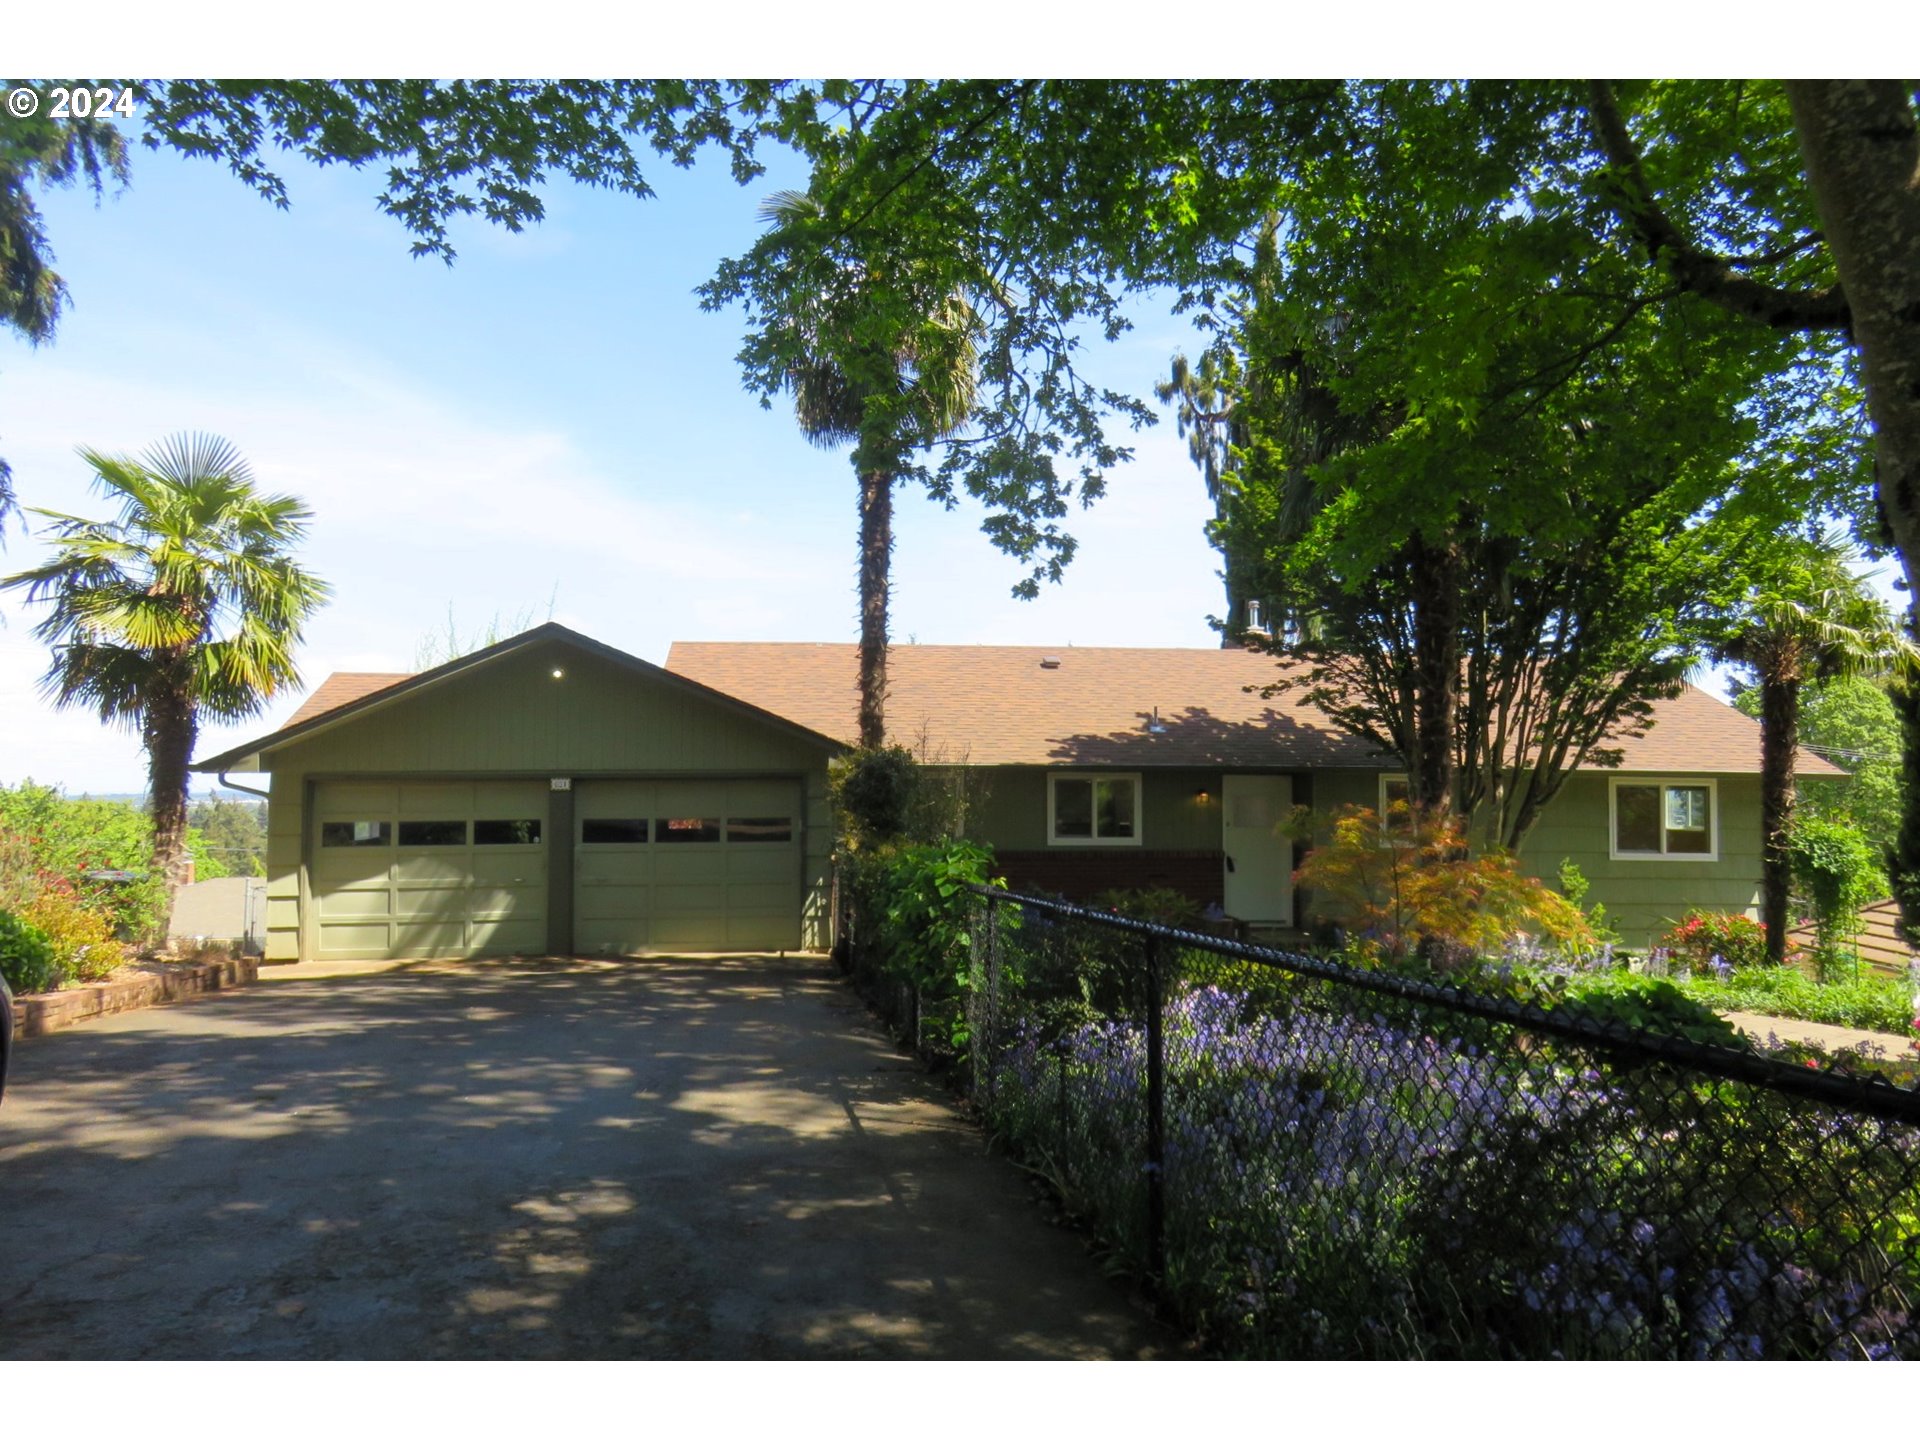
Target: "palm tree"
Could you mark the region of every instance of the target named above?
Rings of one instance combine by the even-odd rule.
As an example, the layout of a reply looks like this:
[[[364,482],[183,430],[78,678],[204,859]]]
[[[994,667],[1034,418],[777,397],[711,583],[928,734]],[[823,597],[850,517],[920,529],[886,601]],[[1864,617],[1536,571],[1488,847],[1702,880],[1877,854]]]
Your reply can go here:
[[[1790,844],[1793,821],[1801,691],[1805,683],[1885,671],[1920,660],[1920,655],[1886,604],[1872,593],[1854,567],[1859,554],[1843,536],[1831,531],[1820,535],[1781,537],[1763,563],[1764,571],[1731,629],[1716,648],[1721,659],[1750,669],[1760,690],[1762,734],[1762,912],[1769,963],[1784,963],[1789,918]]]
[[[326,585],[300,568],[290,553],[303,536],[310,511],[292,496],[259,494],[245,460],[225,439],[182,434],[165,440],[137,460],[81,449],[101,492],[121,502],[117,519],[97,521],[46,511],[55,555],[49,562],[0,582],[52,607],[35,631],[54,651],[42,689],[57,705],[95,708],[103,722],[138,729],[149,757],[154,873],[164,878],[169,897],[185,877],[188,769],[202,714],[226,721],[256,715],[280,689],[299,682],[294,656],[304,622],[328,594]]]
[[[774,245],[795,268],[784,308],[769,320],[758,342],[780,355],[799,426],[808,440],[829,450],[850,442],[859,488],[859,739],[864,748],[884,744],[893,489],[911,452],[957,433],[973,412],[981,321],[948,267],[923,258],[845,254],[823,204],[810,194],[783,190],[762,203],[761,218],[775,226]]]

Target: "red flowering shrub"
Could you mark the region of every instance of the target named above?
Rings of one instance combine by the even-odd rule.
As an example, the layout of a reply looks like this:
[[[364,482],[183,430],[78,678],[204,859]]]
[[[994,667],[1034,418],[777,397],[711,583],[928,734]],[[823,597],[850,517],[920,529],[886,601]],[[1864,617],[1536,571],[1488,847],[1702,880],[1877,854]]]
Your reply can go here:
[[[1657,939],[1657,945],[1671,952],[1675,959],[1684,960],[1692,971],[1706,971],[1716,956],[1735,969],[1766,964],[1766,930],[1763,924],[1742,914],[1701,911],[1688,911],[1683,920]]]

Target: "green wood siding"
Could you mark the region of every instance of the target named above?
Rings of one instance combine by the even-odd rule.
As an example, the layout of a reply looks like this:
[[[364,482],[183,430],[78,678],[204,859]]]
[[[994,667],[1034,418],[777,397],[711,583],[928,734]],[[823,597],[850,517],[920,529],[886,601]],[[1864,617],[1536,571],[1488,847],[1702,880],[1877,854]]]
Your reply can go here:
[[[1377,809],[1379,802],[1379,776],[1381,772],[1368,770],[1330,769],[1316,772],[1314,776],[1315,802],[1316,813],[1330,815],[1342,806],[1357,805]]]
[[[717,703],[572,648],[554,644],[516,653],[270,753],[262,762],[278,774],[285,768],[311,773],[459,774],[542,769],[558,773],[796,771],[824,764],[823,749]]]
[[[1554,885],[1561,860],[1572,858],[1592,884],[1587,903],[1602,903],[1625,943],[1638,949],[1691,908],[1758,914],[1761,867],[1759,778],[1756,774],[1690,777],[1683,773],[1664,774],[1656,778],[1713,780],[1717,801],[1718,858],[1712,861],[1683,859],[1617,860],[1611,857],[1608,771],[1573,775],[1527,838],[1521,857],[1522,870]]]

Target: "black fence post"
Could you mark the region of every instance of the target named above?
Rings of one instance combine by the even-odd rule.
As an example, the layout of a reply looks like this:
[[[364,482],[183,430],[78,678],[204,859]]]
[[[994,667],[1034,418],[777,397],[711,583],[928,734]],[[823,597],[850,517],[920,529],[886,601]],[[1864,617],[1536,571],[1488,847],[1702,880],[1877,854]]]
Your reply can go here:
[[[1144,941],[1146,997],[1147,1063],[1147,1106],[1146,1147],[1148,1272],[1156,1285],[1165,1277],[1165,1052],[1161,937],[1149,934]]]
[[[995,1098],[1000,969],[998,901],[990,893],[985,900],[982,986],[979,991],[979,1023],[971,1039],[975,1057],[975,1094],[984,1090],[988,1110],[991,1114]]]

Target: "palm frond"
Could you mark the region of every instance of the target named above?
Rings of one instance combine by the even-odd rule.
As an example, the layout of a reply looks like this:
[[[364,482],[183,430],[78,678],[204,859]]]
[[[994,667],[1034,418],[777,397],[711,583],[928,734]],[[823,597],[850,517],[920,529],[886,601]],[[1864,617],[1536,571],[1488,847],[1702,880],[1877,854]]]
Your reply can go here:
[[[151,722],[203,710],[227,718],[256,713],[267,698],[298,679],[293,655],[306,620],[328,596],[328,586],[302,569],[291,552],[303,537],[312,512],[294,496],[259,494],[247,462],[230,442],[207,433],[169,436],[136,459],[82,448],[99,490],[119,505],[119,515],[108,522],[43,510],[54,554],[45,563],[0,580],[0,587],[24,590],[29,603],[48,607],[35,630],[54,655],[41,689],[55,704],[95,709],[104,721],[145,730]]]

